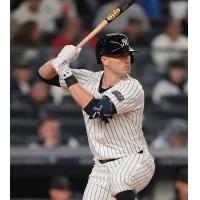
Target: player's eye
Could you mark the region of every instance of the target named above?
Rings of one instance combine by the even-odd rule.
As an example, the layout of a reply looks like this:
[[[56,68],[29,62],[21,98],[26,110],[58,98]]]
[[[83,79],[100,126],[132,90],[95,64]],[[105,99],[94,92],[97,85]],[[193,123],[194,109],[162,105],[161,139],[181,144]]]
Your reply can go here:
[[[125,56],[123,54],[119,54],[114,57],[116,58],[123,58]]]
[[[113,57],[118,58],[122,58],[126,56],[122,53],[123,54],[117,54]]]

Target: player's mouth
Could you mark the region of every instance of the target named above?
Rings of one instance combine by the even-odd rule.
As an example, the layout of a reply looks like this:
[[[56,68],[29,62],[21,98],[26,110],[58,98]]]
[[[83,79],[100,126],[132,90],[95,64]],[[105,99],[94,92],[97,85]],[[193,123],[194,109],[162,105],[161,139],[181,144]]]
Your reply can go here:
[[[124,69],[126,70],[130,70],[130,66],[125,66]]]

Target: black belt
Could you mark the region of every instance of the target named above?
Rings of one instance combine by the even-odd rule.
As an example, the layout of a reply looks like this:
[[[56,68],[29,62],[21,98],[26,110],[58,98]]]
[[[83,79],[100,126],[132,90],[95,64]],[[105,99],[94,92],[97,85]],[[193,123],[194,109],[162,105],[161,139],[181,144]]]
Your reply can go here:
[[[142,154],[143,152],[143,150],[139,151],[138,153]]]
[[[98,161],[102,164],[112,161],[114,161],[119,159],[121,158],[116,158],[114,159],[110,159],[104,160],[100,160]],[[142,154],[143,152],[143,150],[139,151],[138,153]]]
[[[115,158],[117,159],[110,159],[104,160],[100,160],[98,161],[102,164],[112,161],[118,160],[120,158]]]

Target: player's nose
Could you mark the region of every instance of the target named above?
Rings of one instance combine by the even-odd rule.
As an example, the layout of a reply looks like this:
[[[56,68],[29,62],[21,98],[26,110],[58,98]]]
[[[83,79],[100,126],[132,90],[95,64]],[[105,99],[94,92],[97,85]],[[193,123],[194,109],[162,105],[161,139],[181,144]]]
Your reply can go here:
[[[123,57],[125,62],[128,63],[130,62],[130,55],[128,53],[127,55],[123,55],[125,56]]]

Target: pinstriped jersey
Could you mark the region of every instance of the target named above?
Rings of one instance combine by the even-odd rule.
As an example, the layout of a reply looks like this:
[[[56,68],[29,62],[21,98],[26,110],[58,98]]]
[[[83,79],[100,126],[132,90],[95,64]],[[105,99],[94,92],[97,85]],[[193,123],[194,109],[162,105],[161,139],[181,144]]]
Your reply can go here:
[[[145,139],[143,135],[142,126],[143,119],[144,99],[144,92],[140,83],[135,79],[127,75],[119,82],[115,85],[102,93],[99,92],[99,86],[101,78],[103,75],[103,71],[97,72],[92,72],[87,70],[77,69],[72,69],[73,74],[77,79],[80,84],[96,98],[100,98],[105,95],[109,97],[115,106],[118,113],[113,115],[112,119],[108,119],[110,123],[105,123],[102,119],[98,118],[94,119],[90,119],[83,109],[84,122],[85,121],[89,145],[95,159],[101,160],[106,159],[118,158],[130,155],[134,153],[138,152],[143,149],[147,149],[147,145]],[[61,79],[60,84],[61,86],[65,84]]]

